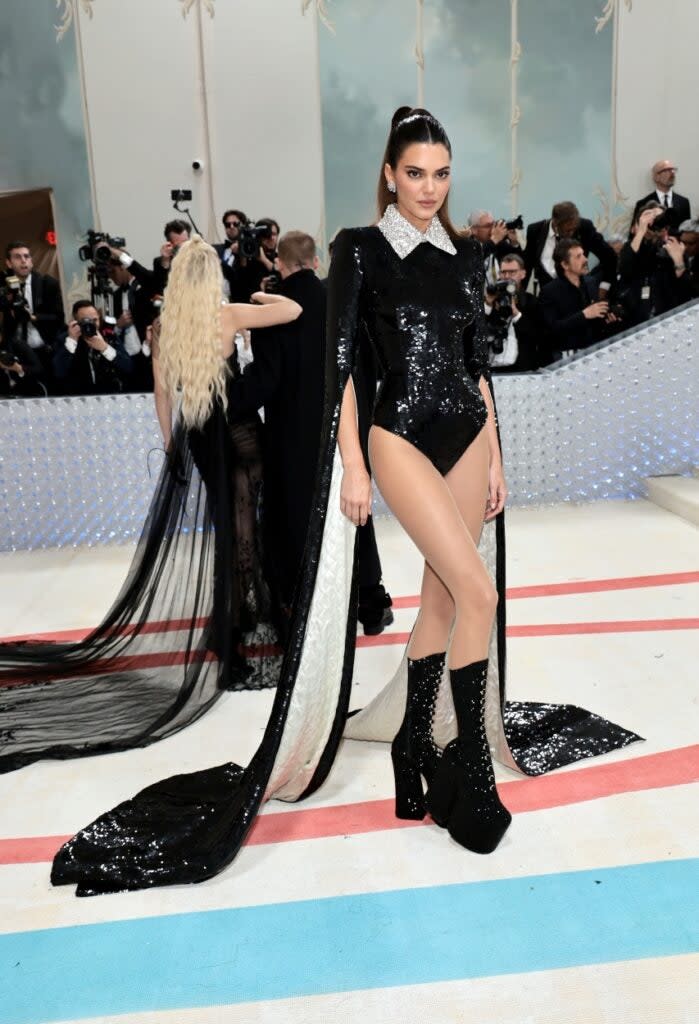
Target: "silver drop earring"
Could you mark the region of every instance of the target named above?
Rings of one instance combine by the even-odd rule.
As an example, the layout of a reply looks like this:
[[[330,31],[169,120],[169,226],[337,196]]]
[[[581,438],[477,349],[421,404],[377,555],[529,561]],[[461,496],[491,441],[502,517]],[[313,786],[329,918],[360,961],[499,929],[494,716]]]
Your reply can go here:
[[[390,192],[395,194],[397,190],[395,182],[391,180],[390,180],[388,181],[387,182],[387,187],[389,191]]]

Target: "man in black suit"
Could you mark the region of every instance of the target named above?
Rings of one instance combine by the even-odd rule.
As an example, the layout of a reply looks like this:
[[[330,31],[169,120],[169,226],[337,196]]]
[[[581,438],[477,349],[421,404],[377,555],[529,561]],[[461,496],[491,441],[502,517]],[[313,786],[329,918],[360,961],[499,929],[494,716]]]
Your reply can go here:
[[[598,259],[602,269],[602,279],[601,289],[608,291],[616,277],[616,254],[589,219],[581,218],[578,209],[574,203],[566,201],[553,205],[551,219],[528,224],[526,235],[525,261],[527,272],[527,284],[534,273],[540,290],[556,278],[554,250],[558,241],[565,239],[574,239],[583,250],[586,257],[592,252]]]
[[[274,583],[282,631],[291,606],[298,574],[302,562],[308,524],[311,516],[319,453],[325,384],[326,290],[314,272],[317,264],[314,239],[303,232],[290,231],[279,240],[278,266],[282,279],[277,292],[292,298],[302,306],[303,312],[295,322],[278,327],[252,332],[253,360],[239,377],[229,382],[229,402],[236,415],[244,416],[263,405],[265,416],[263,437],[264,481],[264,523],[265,555],[270,567],[269,577]],[[359,554],[360,604],[362,587],[379,587],[388,604],[377,602],[376,615],[365,632],[379,633],[391,620],[390,599],[380,585],[381,569],[377,553],[374,561]],[[370,517],[367,538],[376,546]]]
[[[132,359],[132,372],[128,380],[128,390],[135,392],[151,392],[153,388],[153,379],[151,351],[147,339],[147,331],[159,311],[131,272],[131,268],[124,267],[120,260],[112,258],[108,274],[114,286],[112,293],[112,307],[113,315],[116,320],[116,333],[123,342],[125,351]]]
[[[236,209],[227,209],[223,215],[222,220],[226,236],[226,242],[214,244],[214,247],[221,260],[223,276],[228,285],[229,298],[231,302],[247,302],[255,289],[250,288],[248,282],[249,276],[246,272],[245,261],[241,261],[238,249],[239,245],[240,229],[249,224],[249,219],[243,211]]]
[[[658,202],[665,212],[667,222],[673,232],[677,231],[682,222],[691,218],[691,212],[689,199],[674,191],[678,168],[669,160],[659,160],[652,166],[652,175],[655,186],[655,190],[638,200],[634,208],[632,219],[632,223],[636,223],[641,209],[650,202]]]
[[[588,260],[582,245],[575,239],[566,238],[558,242],[554,251],[554,260],[557,276],[542,289],[541,300],[545,320],[551,333],[554,360],[578,350],[586,348],[602,340],[609,333],[607,324],[611,321],[608,302],[598,299],[598,286],[596,281],[588,275]]]
[[[3,334],[8,343],[15,341],[35,352],[42,366],[40,376],[44,385],[51,389],[51,364],[54,340],[64,324],[63,302],[58,281],[49,275],[41,275],[33,269],[33,262],[30,249],[23,241],[12,241],[6,248],[6,274],[0,290],[0,310],[3,316]]]
[[[72,307],[72,319],[68,326],[67,333],[59,337],[54,352],[54,370],[57,381],[66,395],[87,395],[119,393],[124,390],[132,370],[131,358],[125,351],[123,340],[112,331],[108,331],[99,312],[89,300],[78,300]]]

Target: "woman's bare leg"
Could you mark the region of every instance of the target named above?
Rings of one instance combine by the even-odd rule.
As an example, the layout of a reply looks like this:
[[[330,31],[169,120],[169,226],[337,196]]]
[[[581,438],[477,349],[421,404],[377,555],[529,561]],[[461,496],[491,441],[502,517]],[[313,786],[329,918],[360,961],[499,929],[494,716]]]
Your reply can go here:
[[[369,442],[372,470],[378,486],[387,503],[425,558],[421,611],[410,645],[410,657],[415,659],[444,650],[454,621],[449,661],[452,668],[487,658],[490,634],[498,597],[475,546],[482,526],[488,489],[488,443],[484,430],[479,434],[446,477],[442,477],[429,460],[407,441],[381,428],[372,427]]]

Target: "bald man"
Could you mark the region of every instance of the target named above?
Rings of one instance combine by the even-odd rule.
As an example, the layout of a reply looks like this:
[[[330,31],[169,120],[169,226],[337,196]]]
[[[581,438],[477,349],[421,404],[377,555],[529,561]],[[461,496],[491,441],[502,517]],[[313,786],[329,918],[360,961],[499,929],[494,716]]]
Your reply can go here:
[[[667,223],[671,230],[676,233],[681,223],[691,218],[690,202],[687,198],[676,192],[674,188],[678,169],[672,160],[663,159],[656,162],[653,166],[651,171],[655,189],[646,196],[638,200],[634,209],[632,223],[636,221],[640,208],[650,201],[659,202],[667,212]]]

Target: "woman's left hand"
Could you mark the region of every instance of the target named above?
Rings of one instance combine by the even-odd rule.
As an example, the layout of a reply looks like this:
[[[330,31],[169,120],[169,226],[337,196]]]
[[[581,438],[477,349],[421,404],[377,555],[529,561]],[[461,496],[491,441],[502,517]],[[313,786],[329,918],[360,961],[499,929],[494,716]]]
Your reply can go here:
[[[502,467],[500,461],[491,463],[489,473],[489,492],[484,519],[485,522],[492,521],[504,508],[508,494],[508,492]]]

